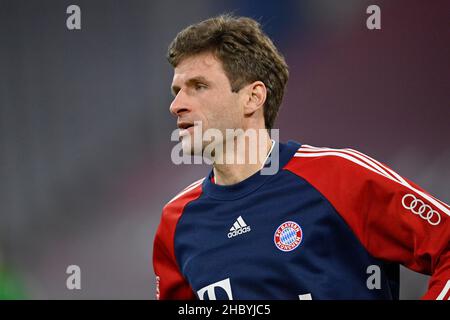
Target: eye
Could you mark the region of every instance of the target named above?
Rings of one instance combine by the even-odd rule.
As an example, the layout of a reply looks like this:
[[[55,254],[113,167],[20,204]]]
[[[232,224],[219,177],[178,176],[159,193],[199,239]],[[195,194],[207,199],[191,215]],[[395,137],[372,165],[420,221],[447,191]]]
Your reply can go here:
[[[195,86],[195,90],[202,90],[207,88],[207,85],[202,83],[196,83]]]

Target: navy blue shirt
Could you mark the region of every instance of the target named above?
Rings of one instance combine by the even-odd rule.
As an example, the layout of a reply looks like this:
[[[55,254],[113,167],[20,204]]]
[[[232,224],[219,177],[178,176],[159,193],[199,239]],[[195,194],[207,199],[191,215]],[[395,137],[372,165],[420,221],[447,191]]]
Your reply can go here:
[[[448,238],[448,229],[443,228],[446,215],[429,195],[379,162],[351,149],[332,149],[303,146],[291,140],[288,144],[279,143],[279,171],[273,175],[263,175],[258,172],[236,185],[225,186],[214,184],[212,170],[209,176],[194,183],[184,190],[166,205],[155,240],[154,251],[154,264],[158,285],[157,298],[174,299],[198,298],[203,300],[220,299],[399,299],[399,262],[415,270],[431,274],[436,267],[424,256],[418,257],[417,252],[425,250],[436,258],[436,246],[442,251],[446,244],[427,242],[425,238],[430,229]],[[408,195],[423,199],[439,214],[439,225],[436,217],[418,216],[408,209]]]

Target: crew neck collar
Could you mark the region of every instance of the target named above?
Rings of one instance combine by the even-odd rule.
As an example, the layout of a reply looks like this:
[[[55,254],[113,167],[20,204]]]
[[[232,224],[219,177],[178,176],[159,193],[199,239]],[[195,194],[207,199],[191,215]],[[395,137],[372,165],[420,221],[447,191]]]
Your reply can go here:
[[[212,198],[220,200],[234,200],[245,196],[251,193],[263,185],[268,180],[276,175],[262,175],[260,170],[244,180],[238,183],[231,185],[217,185],[211,181],[214,175],[213,169],[211,169],[210,173],[203,183],[203,191]],[[275,142],[275,146],[273,150],[279,150],[279,168],[278,172],[283,168],[301,146],[301,144],[295,141],[291,140],[286,143]],[[271,155],[268,159],[264,167],[270,166]]]

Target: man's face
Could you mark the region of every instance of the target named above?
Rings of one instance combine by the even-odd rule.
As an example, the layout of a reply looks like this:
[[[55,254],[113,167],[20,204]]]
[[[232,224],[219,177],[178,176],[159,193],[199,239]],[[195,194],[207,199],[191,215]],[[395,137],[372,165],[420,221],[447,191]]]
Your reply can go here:
[[[198,139],[200,137],[194,137],[194,122],[199,121],[201,122],[203,132],[209,129],[217,129],[221,131],[223,136],[225,136],[225,129],[233,129],[242,128],[244,116],[242,98],[239,93],[232,92],[230,83],[223,69],[222,64],[212,53],[203,53],[188,57],[182,60],[175,69],[172,84],[172,91],[174,98],[170,106],[170,112],[177,117],[177,124],[180,129],[180,136],[182,140],[184,152],[194,153],[194,149],[188,145],[189,139],[185,138],[188,134],[192,143],[194,138]],[[202,142],[202,150],[209,142]],[[224,141],[214,141],[214,143],[220,143]]]

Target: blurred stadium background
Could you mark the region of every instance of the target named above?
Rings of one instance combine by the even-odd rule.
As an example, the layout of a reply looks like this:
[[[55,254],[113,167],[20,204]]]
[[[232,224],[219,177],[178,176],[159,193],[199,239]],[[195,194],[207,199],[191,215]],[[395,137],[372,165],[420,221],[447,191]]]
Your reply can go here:
[[[57,299],[153,299],[155,284],[151,261],[153,237],[163,205],[183,187],[207,173],[209,169],[203,166],[174,166],[170,160],[170,134],[175,127],[175,119],[169,115],[171,70],[165,59],[166,48],[177,32],[189,24],[225,12],[251,16],[259,20],[286,57],[291,73],[288,91],[277,122],[282,140],[293,139],[313,145],[356,148],[386,163],[445,202],[450,201],[450,125],[449,90],[450,82],[449,1],[365,1],[361,0],[257,1],[242,0],[220,1],[104,1],[50,1],[0,0],[0,298]],[[415,299],[425,292],[428,277],[402,269],[401,299]],[[71,3],[81,6],[82,30],[69,32],[66,27],[66,9]],[[369,31],[366,27],[366,7],[374,3],[381,7],[382,31]],[[82,290],[66,290],[66,267],[72,264],[80,265],[82,272]]]

